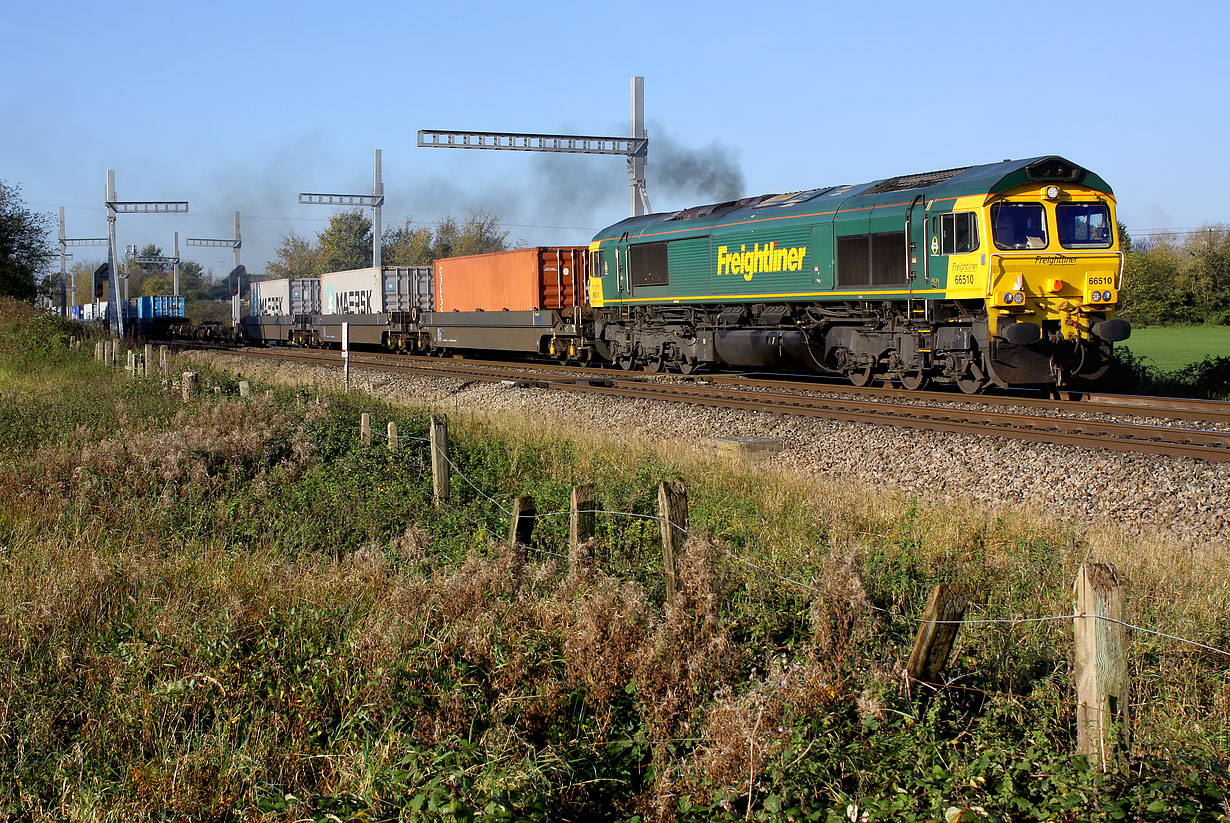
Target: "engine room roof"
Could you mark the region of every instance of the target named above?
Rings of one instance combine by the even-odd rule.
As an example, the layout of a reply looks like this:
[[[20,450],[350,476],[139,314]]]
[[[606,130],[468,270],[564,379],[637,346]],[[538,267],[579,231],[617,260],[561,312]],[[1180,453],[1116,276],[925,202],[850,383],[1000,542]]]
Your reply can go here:
[[[839,210],[846,199],[869,197],[889,203],[913,193],[928,199],[997,193],[1026,183],[1079,183],[1113,195],[1109,185],[1098,175],[1059,156],[1051,155],[893,177],[856,185],[821,187],[791,193],[758,195],[735,200],[692,207],[678,211],[630,217],[600,231],[595,239],[608,240],[621,237],[625,232],[632,236],[648,233],[651,227],[673,222],[681,226],[715,225],[756,215],[763,217],[780,209],[782,217]]]

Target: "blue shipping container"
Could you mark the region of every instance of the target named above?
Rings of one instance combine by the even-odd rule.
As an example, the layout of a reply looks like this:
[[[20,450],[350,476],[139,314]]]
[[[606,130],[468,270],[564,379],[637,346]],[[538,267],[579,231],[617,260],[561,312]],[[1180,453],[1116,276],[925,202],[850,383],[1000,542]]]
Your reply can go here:
[[[129,315],[142,320],[150,320],[158,318],[177,318],[185,316],[185,301],[184,296],[166,295],[148,296],[133,299],[129,301]]]

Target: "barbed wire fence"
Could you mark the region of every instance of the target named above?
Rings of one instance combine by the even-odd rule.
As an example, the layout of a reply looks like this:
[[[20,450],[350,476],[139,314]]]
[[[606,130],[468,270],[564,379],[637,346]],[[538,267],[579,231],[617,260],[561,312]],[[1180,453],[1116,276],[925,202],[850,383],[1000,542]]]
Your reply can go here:
[[[595,507],[524,513],[503,504],[498,496],[476,483],[448,453],[447,441],[438,444],[428,437],[410,436],[391,441],[426,444],[429,464],[433,454],[483,502],[514,522],[510,534],[515,535],[518,516],[535,521],[582,515],[625,519],[657,524],[662,529],[665,555],[669,555],[668,535],[676,532],[685,539],[694,540],[743,567],[812,596],[879,613],[889,621],[902,623],[918,630],[914,651],[903,675],[907,688],[935,692],[977,693],[988,698],[1043,702],[1075,710],[1080,722],[1095,727],[1080,737],[1089,739],[1084,746],[1078,739],[1078,750],[1106,768],[1115,757],[1128,719],[1126,699],[1126,643],[1106,638],[1108,627],[1168,640],[1230,661],[1230,649],[1124,620],[1108,607],[1108,597],[1095,597],[1089,608],[1054,614],[1014,617],[965,617],[963,594],[955,617],[944,611],[944,583],[937,587],[922,615],[913,615],[833,592],[756,562],[687,524],[686,501],[682,523],[664,513],[652,514]],[[1078,695],[1075,700],[1023,694],[1010,690],[981,688],[944,682],[937,676],[945,665],[958,631],[965,626],[1002,625],[1012,629],[1023,625],[1057,623],[1073,621],[1079,647],[1082,622],[1090,641],[1085,668],[1092,673],[1109,668],[1122,670],[1123,682],[1111,687],[1115,694],[1106,694],[1107,683],[1096,683],[1091,695],[1081,693],[1081,649],[1076,653]],[[1175,741],[1198,748],[1223,763],[1230,762],[1230,755],[1198,740],[1155,726],[1152,730]],[[577,560],[571,545],[567,555],[509,537],[518,550],[563,560],[571,564]],[[1105,569],[1119,583],[1113,567],[1087,563],[1081,567],[1078,590],[1088,567],[1100,575]],[[913,667],[915,657],[936,662],[924,676],[918,676],[923,667]],[[591,556],[585,561],[613,575],[618,572]],[[668,601],[675,569],[662,570],[668,578]],[[1122,607],[1124,584],[1119,586],[1118,607]],[[374,433],[365,427],[365,438]],[[922,648],[926,644],[936,644],[936,648]]]

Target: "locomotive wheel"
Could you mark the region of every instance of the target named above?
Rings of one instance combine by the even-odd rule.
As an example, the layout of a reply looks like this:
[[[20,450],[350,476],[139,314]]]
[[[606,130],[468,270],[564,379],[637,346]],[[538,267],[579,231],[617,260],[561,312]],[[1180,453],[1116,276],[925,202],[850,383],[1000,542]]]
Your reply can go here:
[[[875,376],[875,369],[874,364],[862,368],[858,368],[850,372],[846,375],[853,385],[857,387],[866,387],[872,382]]]
[[[627,371],[631,371],[635,365],[635,361],[632,355],[624,355],[617,358],[616,363],[620,369]]]
[[[695,360],[683,359],[678,365],[680,374],[687,375],[694,374],[700,367],[699,361]]]
[[[980,393],[987,387],[987,379],[976,377],[967,373],[956,379],[955,383],[960,390],[967,395],[971,395]]]
[[[908,391],[917,391],[926,388],[930,382],[929,376],[921,369],[914,371],[905,373],[900,376],[900,382],[903,388]]]
[[[643,363],[643,371],[650,373],[658,373],[664,370],[663,365],[663,361],[661,356],[656,356],[650,358]]]

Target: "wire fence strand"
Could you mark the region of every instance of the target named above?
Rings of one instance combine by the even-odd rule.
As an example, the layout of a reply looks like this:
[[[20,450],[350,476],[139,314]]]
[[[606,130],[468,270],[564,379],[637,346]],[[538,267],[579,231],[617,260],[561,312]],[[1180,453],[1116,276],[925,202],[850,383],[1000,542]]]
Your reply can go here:
[[[1067,613],[1063,614],[1013,618],[977,618],[925,621],[936,624],[975,625],[1022,625],[1091,618],[1119,625],[1131,631],[1157,636],[1230,658],[1230,651],[1205,643],[1155,629],[1134,624],[1103,615]],[[680,529],[687,537],[695,539],[733,560],[768,576],[819,596],[870,609],[894,619],[917,625],[925,622],[922,618],[911,616],[867,602],[835,595],[809,583],[795,579],[748,559],[690,529]],[[427,437],[405,437],[407,441],[429,443],[429,449],[434,447],[457,475],[480,496],[500,510],[506,517],[513,513],[478,485],[458,467],[445,451],[433,446]],[[659,515],[601,509],[585,509],[576,513],[629,518],[663,523],[667,520]],[[571,509],[533,514],[535,520],[571,515]],[[568,559],[565,555],[534,548],[537,553]]]

